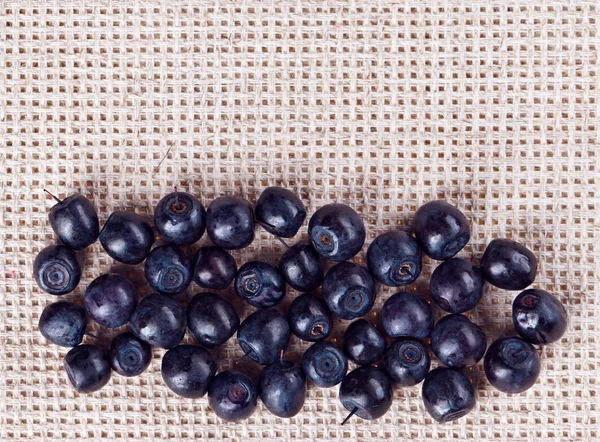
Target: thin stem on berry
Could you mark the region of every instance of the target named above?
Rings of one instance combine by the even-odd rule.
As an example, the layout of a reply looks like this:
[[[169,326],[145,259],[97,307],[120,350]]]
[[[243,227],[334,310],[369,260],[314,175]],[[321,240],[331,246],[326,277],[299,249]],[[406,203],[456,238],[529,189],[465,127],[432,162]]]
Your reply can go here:
[[[61,203],[64,201],[60,199],[56,196],[47,190],[45,189],[43,189],[43,191],[50,195],[53,198],[59,203]]]
[[[358,411],[358,407],[354,407],[352,411],[348,414],[341,424],[342,425],[343,425]]]

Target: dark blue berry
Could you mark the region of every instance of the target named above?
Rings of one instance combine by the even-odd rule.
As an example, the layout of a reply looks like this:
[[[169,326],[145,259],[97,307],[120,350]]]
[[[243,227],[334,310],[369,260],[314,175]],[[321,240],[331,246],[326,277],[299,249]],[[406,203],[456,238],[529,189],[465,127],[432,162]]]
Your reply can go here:
[[[461,313],[469,310],[475,307],[481,299],[483,295],[484,282],[480,269],[465,259],[456,258],[452,258],[440,264],[433,272],[430,282],[430,290],[434,301],[444,310],[451,313]]]
[[[89,316],[95,321],[104,327],[113,328],[126,324],[130,319],[138,303],[138,294],[133,283],[123,276],[115,274],[104,274],[92,281],[86,290],[84,298],[84,306]]]
[[[73,303],[60,301],[47,305],[44,309],[39,319],[39,328],[41,333],[46,339],[59,346],[72,347],[79,345],[82,341],[87,322],[85,309]]]
[[[445,260],[450,258],[457,254],[468,242],[470,238],[470,229],[468,220],[462,212],[453,206],[443,201],[431,201],[421,206],[414,215],[413,226],[415,231],[416,237],[424,252],[430,257],[437,260]]]
[[[294,236],[302,225],[306,217],[306,211],[302,202],[295,194],[288,190],[280,187],[267,187],[261,194],[257,202],[254,210],[256,219],[268,232],[280,237],[289,238]]]
[[[207,350],[199,346],[189,345],[179,345],[165,352],[162,360],[161,369],[161,374],[164,381],[169,388],[178,395],[187,398],[195,399],[204,396],[207,391],[209,383],[216,373],[217,367],[216,363]]]
[[[398,292],[390,297],[384,304],[381,311],[381,322],[386,334],[392,338],[402,337],[413,337],[422,341],[429,336],[434,324],[434,320],[432,312],[427,302],[407,292]]]
[[[442,363],[452,368],[461,368],[472,367],[484,356],[487,342],[485,334],[482,329],[469,320],[466,316],[459,314],[453,314],[443,317],[435,326],[431,334],[431,345],[433,353],[439,358]]]
[[[384,284],[391,286],[403,286],[408,285],[415,281],[421,272],[422,264],[422,252],[415,238],[406,232],[397,230],[388,232],[378,236],[370,245],[367,252],[367,265],[374,277]]]
[[[469,379],[460,371],[456,369],[446,368],[439,368],[432,370],[425,378],[422,388],[422,397],[426,408],[429,414],[438,422],[447,422],[456,420],[464,416],[474,409],[476,404],[476,400],[475,391]]]
[[[546,344],[558,341],[563,335],[567,327],[567,313],[565,308],[561,302],[549,292],[538,289],[530,289],[524,291],[516,297],[513,303],[512,312],[513,324],[518,333],[526,340],[534,344]]]
[[[221,296],[213,293],[201,293],[194,296],[187,307],[187,321],[188,327],[198,342],[200,344],[208,348],[218,347],[227,341],[235,332],[239,326],[240,320],[232,304]]]
[[[102,349],[94,345],[84,344],[72,348],[66,355],[64,359],[64,365],[69,381],[78,393],[90,393],[98,390],[107,384],[111,376],[111,371],[107,356]]]
[[[152,358],[152,353],[151,346],[147,343],[139,339],[132,332],[125,332],[115,336],[111,342],[108,354],[109,361],[112,369],[121,375],[129,377],[139,375],[146,370],[150,363]]]
[[[180,293],[186,290],[192,280],[192,263],[183,250],[174,245],[166,245],[157,247],[151,251],[145,262],[145,279],[152,288],[160,293],[172,295]]]
[[[322,291],[325,302],[331,311],[339,318],[348,320],[363,316],[369,312],[374,305],[375,297],[375,282],[371,274],[366,268],[351,262],[342,262],[329,269],[325,276],[322,286]]]
[[[278,311],[274,309],[263,309],[255,312],[248,316],[241,324],[237,332],[237,340],[244,353],[254,361],[261,365],[267,365],[277,361],[280,357],[281,351],[287,348],[291,336],[291,332],[288,323],[282,314]]]
[[[142,299],[131,318],[131,327],[132,331],[137,337],[151,345],[166,348],[173,348],[181,342],[185,333],[187,326],[185,309],[174,299],[165,295],[155,294],[151,294]]]
[[[487,378],[493,387],[505,393],[520,393],[528,389],[534,385],[540,372],[541,367],[540,358],[535,348],[529,343],[518,337],[511,337],[507,338],[501,338],[493,342],[486,353],[484,360],[484,370]]]
[[[197,251],[194,260],[193,280],[200,287],[213,290],[222,290],[227,288],[235,278],[237,271],[237,266],[234,258],[226,251],[220,247],[212,246],[202,247]]]
[[[289,247],[281,257],[279,265],[279,268],[286,282],[293,288],[302,292],[309,292],[315,290],[321,283],[323,279],[323,270],[321,266],[320,256],[311,244],[302,243]]]
[[[141,215],[127,211],[115,211],[109,216],[100,233],[99,238],[104,249],[113,259],[126,264],[138,264],[144,260],[148,255],[154,242],[154,234],[151,225]]]
[[[315,296],[310,294],[302,294],[293,301],[288,311],[288,322],[293,333],[301,339],[313,342],[322,340],[329,336],[333,329],[333,323],[331,313],[323,302]]]
[[[278,361],[269,365],[262,369],[259,379],[259,386],[260,398],[268,410],[273,414],[279,417],[286,418],[292,417],[299,413],[304,404],[306,393],[306,377],[301,367],[293,362],[287,361]]]
[[[61,201],[52,207],[49,213],[49,220],[52,228],[59,239],[64,245],[74,250],[80,250],[85,248],[95,242],[99,235],[99,222],[95,207],[87,198],[80,194],[75,194]]]
[[[347,328],[344,335],[344,351],[352,361],[359,365],[370,365],[381,359],[384,354],[386,347],[385,337],[370,322],[365,319],[358,319],[350,324]]]
[[[355,414],[363,419],[372,420],[377,419],[384,415],[389,409],[392,403],[392,388],[391,383],[387,375],[381,370],[374,366],[363,366],[352,371],[345,376],[340,386],[339,397],[342,404],[350,413],[344,422],[352,415]]]
[[[237,196],[224,196],[216,199],[209,206],[206,213],[206,230],[209,237],[214,244],[225,249],[239,249],[247,246],[254,240],[254,225],[253,210],[251,204],[246,200]]]
[[[154,214],[154,220],[155,226],[162,239],[166,242],[177,245],[190,245],[198,241],[203,235],[205,228],[205,212],[204,208],[198,199],[188,193],[182,192],[173,192],[162,198],[157,205]]]
[[[314,344],[306,350],[303,356],[303,369],[308,380],[319,387],[326,388],[334,386],[340,383],[346,375],[348,367],[348,361],[346,356],[342,350],[336,345],[330,342],[321,341]]]
[[[513,241],[506,239],[495,239],[488,244],[481,261],[481,269],[484,279],[496,287],[508,290],[521,290],[532,284],[535,280],[537,267],[537,260],[531,251],[525,247]]]
[[[285,283],[283,278],[277,267],[262,261],[252,261],[244,264],[240,267],[235,279],[235,288],[238,295],[247,302],[253,306],[259,308],[264,308],[271,307],[278,304],[284,297],[286,293]]]
[[[309,237],[317,252],[329,260],[337,262],[341,262],[349,259],[355,256],[360,250],[364,243],[366,234],[364,224],[357,212],[348,206],[343,204],[329,204],[322,207],[315,212],[309,221],[308,232]]]
[[[426,347],[419,341],[413,338],[399,338],[392,343],[387,349],[384,356],[383,367],[386,372],[392,381],[400,386],[412,386],[421,382],[430,370],[430,358]]]
[[[208,393],[209,405],[218,417],[224,420],[233,422],[248,418],[252,415],[257,405],[258,394],[256,386],[249,377],[241,373],[234,371],[225,371],[216,375],[209,384]]]
[[[55,295],[61,295],[66,294],[74,290],[77,286],[81,277],[81,269],[75,252],[66,246],[60,245],[52,245],[45,248],[39,252],[34,261],[33,269],[34,277],[39,287],[46,292]]]

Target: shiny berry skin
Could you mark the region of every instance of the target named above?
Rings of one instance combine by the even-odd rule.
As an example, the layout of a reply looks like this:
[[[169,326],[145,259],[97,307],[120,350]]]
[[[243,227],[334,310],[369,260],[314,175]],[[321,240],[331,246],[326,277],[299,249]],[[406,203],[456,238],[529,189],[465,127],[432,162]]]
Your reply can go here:
[[[39,252],[34,261],[33,269],[34,277],[39,287],[46,292],[55,295],[62,295],[72,292],[77,286],[81,277],[81,269],[75,252],[66,246],[60,245],[52,245],[45,248]]]
[[[151,287],[158,292],[164,294],[172,295],[180,293],[186,290],[192,280],[192,275],[193,271],[192,262],[187,256],[184,251],[177,246],[173,245],[164,245],[153,249],[146,259],[144,267],[146,280]]]
[[[558,341],[562,337],[566,330],[568,321],[565,306],[553,295],[546,291],[538,289],[528,289],[519,294],[513,302],[512,311],[513,324],[518,333],[527,341],[534,344],[548,344]]]
[[[214,348],[219,346],[226,342],[235,332],[239,328],[240,320],[232,304],[224,298],[214,293],[201,293],[194,296],[187,307],[187,324],[198,343],[207,348]]]
[[[178,395],[186,398],[195,399],[199,398],[205,395],[209,384],[216,372],[217,368],[217,364],[207,350],[199,346],[191,345],[178,345],[165,353],[162,360],[161,369],[161,374],[164,381],[169,388]]]
[[[271,264],[261,261],[251,261],[244,264],[240,267],[235,279],[235,286],[236,292],[240,297],[251,305],[258,308],[265,308],[277,305],[284,297],[286,293],[285,281],[277,268]]]
[[[88,314],[94,321],[107,328],[113,328],[121,326],[127,323],[130,319],[138,303],[138,293],[133,283],[123,276],[115,274],[104,274],[92,281],[86,290],[84,298],[84,306]]]
[[[347,328],[344,335],[344,350],[347,356],[354,362],[359,365],[369,365],[374,363],[382,358],[385,352],[386,344],[384,336],[377,330],[373,324],[365,319],[358,319],[350,324]]]
[[[468,242],[470,238],[470,230],[469,221],[462,212],[455,207],[443,201],[431,201],[421,206],[415,214],[413,222],[416,238],[425,254],[434,259],[439,260],[445,260],[451,258],[459,252]]]
[[[236,276],[237,270],[237,265],[235,259],[225,250],[216,246],[210,246],[206,247],[201,247],[197,252],[194,258],[193,281],[199,286],[206,289],[217,290],[222,290],[228,288]]]
[[[256,409],[258,397],[258,392],[256,387],[252,380],[247,376],[237,371],[225,371],[216,375],[209,384],[208,391],[208,400],[210,406],[217,416],[223,420],[234,422],[250,417]]]
[[[407,292],[399,292],[389,297],[382,307],[380,316],[383,328],[387,335],[392,338],[403,337],[413,337],[422,341],[429,336],[434,324],[434,320],[432,312],[427,302]]]
[[[350,413],[356,409],[355,414],[363,419],[372,420],[377,419],[384,415],[389,409],[392,403],[392,385],[387,375],[381,370],[374,366],[363,366],[352,371],[344,377],[339,390],[339,397],[342,404]]]
[[[465,368],[474,366],[484,356],[487,342],[485,334],[482,329],[469,320],[466,316],[459,314],[452,314],[444,317],[435,325],[431,334],[431,345],[433,353],[439,358],[442,363],[451,368]]]
[[[72,348],[66,355],[63,362],[69,381],[78,393],[88,394],[98,390],[107,384],[111,376],[111,371],[107,356],[102,349],[94,345],[84,344]]]
[[[301,200],[293,192],[281,187],[267,187],[261,194],[255,206],[254,212],[257,221],[269,232],[279,237],[288,238],[295,236],[302,225],[306,217],[306,210]]]
[[[255,233],[253,211],[251,204],[246,200],[237,196],[224,196],[215,199],[208,208],[206,214],[206,230],[209,237],[215,245],[225,249],[238,249],[246,247],[253,241]]]
[[[387,349],[384,355],[383,364],[383,368],[393,382],[400,386],[412,386],[421,382],[430,370],[430,358],[426,347],[419,341],[413,338],[397,338]]]
[[[502,392],[509,393],[520,393],[527,390],[535,384],[540,372],[541,364],[539,355],[533,345],[517,337],[499,338],[492,343],[486,353],[484,360],[484,370],[487,378],[491,385]]]
[[[64,245],[74,250],[80,250],[87,247],[96,241],[99,235],[99,222],[97,213],[93,204],[81,194],[76,194],[70,196],[53,206],[49,213],[49,220],[52,228],[59,239]]]
[[[322,341],[314,344],[305,351],[302,361],[302,366],[308,380],[317,386],[322,388],[326,388],[334,386],[340,383],[346,375],[348,368],[348,360],[345,354],[338,346],[330,342]]]
[[[72,347],[79,345],[82,341],[87,323],[86,313],[83,308],[71,302],[60,301],[47,305],[44,309],[39,319],[38,325],[41,333],[47,340],[59,346]]]
[[[124,332],[114,337],[110,345],[108,353],[108,357],[111,368],[120,375],[130,377],[139,375],[146,370],[150,363],[152,358],[152,353],[151,346],[138,338],[131,332]]]
[[[279,269],[285,280],[291,287],[301,292],[309,292],[314,290],[321,285],[323,278],[323,271],[320,260],[320,256],[311,244],[301,243],[289,247],[281,257],[279,264]]]
[[[322,207],[315,212],[309,221],[308,232],[309,238],[317,252],[328,260],[339,262],[347,260],[353,257],[360,251],[365,240],[366,234],[364,224],[358,213],[349,206],[342,204],[329,204]]]
[[[323,302],[315,296],[310,294],[302,294],[293,301],[288,311],[288,322],[293,333],[301,339],[308,341],[314,342],[322,340],[329,336],[333,329],[333,323],[331,313]]]
[[[522,245],[507,239],[495,239],[489,243],[481,260],[480,266],[484,279],[496,287],[508,290],[521,290],[532,284],[535,280],[537,267],[537,260],[531,251]]]
[[[439,307],[448,312],[453,313],[461,313],[474,308],[482,298],[483,294],[484,281],[480,269],[467,260],[459,258],[452,258],[440,264],[433,272],[430,282],[430,289],[433,299]]]
[[[105,251],[115,260],[127,264],[138,264],[144,260],[148,255],[154,242],[154,233],[150,224],[141,215],[128,211],[115,211],[109,216],[102,229],[99,236],[100,241]]]
[[[303,369],[298,365],[290,361],[276,361],[262,369],[259,379],[259,387],[260,397],[263,403],[270,412],[278,417],[287,418],[293,417],[300,412],[304,404],[306,393],[306,378]]]
[[[322,284],[322,291],[324,299],[331,312],[339,318],[348,320],[363,316],[369,312],[374,304],[376,294],[375,291],[375,282],[369,271],[364,267],[351,262],[342,262],[330,268],[326,274]]]
[[[174,347],[180,343],[186,331],[187,325],[185,309],[173,298],[164,295],[156,294],[152,294],[143,298],[134,312],[131,318],[131,330],[137,337],[151,345],[168,349]]]
[[[246,355],[255,362],[261,365],[267,365],[279,360],[281,351],[287,348],[291,336],[291,332],[288,323],[282,314],[278,311],[274,309],[263,309],[255,312],[248,316],[241,324],[237,332],[237,337],[238,343]]]
[[[367,252],[367,265],[374,277],[384,284],[391,286],[403,286],[408,285],[415,281],[420,274],[422,266],[422,254],[421,249],[415,238],[406,232],[396,230],[387,232],[378,236],[370,245]]]
[[[453,421],[463,417],[475,408],[476,402],[475,390],[469,379],[460,371],[456,369],[439,367],[433,370],[426,376],[422,386],[422,396],[425,407],[434,420],[441,423]]]
[[[163,240],[168,243],[178,245],[191,245],[198,241],[202,236],[205,230],[206,217],[204,208],[198,199],[186,192],[172,192],[161,199],[155,208],[154,217],[154,223],[157,231]]]

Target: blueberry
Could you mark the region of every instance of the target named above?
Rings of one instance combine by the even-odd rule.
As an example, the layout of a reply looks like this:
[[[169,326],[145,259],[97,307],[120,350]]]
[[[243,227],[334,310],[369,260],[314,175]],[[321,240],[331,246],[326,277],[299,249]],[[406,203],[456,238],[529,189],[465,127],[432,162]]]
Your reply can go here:
[[[224,420],[233,422],[248,418],[254,411],[257,405],[258,393],[255,385],[249,377],[241,373],[234,371],[224,371],[215,376],[209,384],[208,393],[209,405],[218,417]]]
[[[209,237],[214,244],[225,249],[239,249],[247,246],[254,240],[254,222],[252,206],[247,200],[237,196],[225,196],[215,199],[209,206],[206,213],[206,230]]]
[[[212,293],[200,293],[193,297],[187,308],[187,323],[190,330],[198,342],[205,347],[210,348],[218,347],[227,341],[235,332],[239,328],[240,320],[234,308],[231,303],[219,295]]]
[[[205,228],[206,217],[204,208],[198,199],[188,193],[175,191],[162,198],[157,205],[154,214],[154,220],[155,226],[162,239],[171,244],[180,245],[190,245],[198,241],[203,235]]]
[[[302,365],[307,379],[318,387],[326,388],[334,386],[340,383],[346,375],[348,367],[348,361],[346,356],[342,350],[336,345],[330,342],[321,341],[314,344],[304,352]]]
[[[164,381],[169,388],[178,395],[187,398],[195,399],[204,396],[207,391],[209,383],[216,373],[217,367],[216,363],[207,350],[199,346],[189,345],[179,345],[165,352],[162,360],[161,369],[161,374]]]
[[[384,415],[389,409],[392,403],[392,388],[390,380],[383,371],[374,366],[363,366],[352,371],[344,377],[339,390],[339,397],[342,404],[350,413],[342,423],[342,425],[354,414],[364,419],[371,420],[377,419]]]
[[[385,337],[370,322],[365,319],[358,319],[350,324],[347,328],[344,335],[344,351],[352,361],[359,365],[370,365],[381,359],[384,354],[386,347]]]
[[[144,260],[148,255],[154,242],[154,234],[151,226],[141,215],[127,211],[115,211],[109,216],[100,233],[99,238],[104,249],[114,260],[127,264],[138,264]]]
[[[64,245],[74,250],[80,250],[85,248],[95,242],[99,235],[99,222],[95,207],[87,198],[80,194],[76,194],[68,197],[62,201],[55,197],[58,203],[52,207],[49,213],[49,220],[52,228],[59,239]]]
[[[355,256],[360,250],[364,243],[366,234],[364,224],[357,212],[348,206],[341,204],[329,204],[322,207],[315,212],[309,221],[308,232],[310,240],[318,253],[330,261],[341,262],[347,260]]]
[[[444,310],[451,313],[462,313],[475,307],[481,299],[483,295],[484,282],[480,269],[465,259],[456,258],[452,258],[440,264],[433,272],[430,282],[430,290],[434,301]]]
[[[329,269],[325,276],[322,286],[322,291],[325,302],[331,311],[339,318],[348,320],[363,316],[369,312],[374,305],[375,297],[375,282],[371,274],[366,268],[351,262],[342,262]]]
[[[459,314],[452,314],[444,317],[435,325],[431,335],[431,344],[433,353],[439,358],[442,363],[452,368],[464,368],[474,366],[485,354],[487,340],[485,334],[482,329],[469,320],[466,316]]]
[[[108,328],[113,328],[121,326],[127,323],[130,319],[138,303],[138,295],[135,286],[125,277],[115,274],[104,274],[92,281],[86,290],[84,298],[84,306],[89,316],[95,321],[101,325]]]
[[[381,312],[381,323],[387,335],[392,338],[403,337],[413,337],[422,341],[429,336],[434,324],[434,320],[432,312],[427,302],[407,292],[399,292],[389,297],[383,305]]]
[[[487,378],[494,388],[506,393],[520,393],[528,389],[534,385],[540,372],[541,365],[539,356],[535,348],[529,343],[518,337],[499,338],[491,344],[484,358],[484,370]]]
[[[169,349],[174,347],[180,343],[183,338],[187,326],[185,309],[180,305],[173,298],[158,294],[151,294],[142,299],[131,318],[131,327],[132,331],[137,337],[151,345]]]
[[[267,187],[261,194],[255,206],[255,216],[257,221],[269,232],[280,237],[289,238],[294,236],[302,225],[306,217],[306,211],[302,202],[295,194],[288,190],[280,187]]]
[[[404,286],[410,284],[415,281],[421,272],[422,264],[422,254],[421,249],[414,237],[403,231],[396,230],[388,232],[378,236],[370,245],[367,252],[367,265],[374,277],[384,284],[391,286]]]
[[[462,212],[453,206],[443,201],[431,201],[421,206],[415,214],[413,222],[416,237],[424,252],[430,257],[437,260],[445,260],[450,258],[457,254],[468,242],[470,238],[470,229],[468,220]]]
[[[488,244],[481,261],[481,269],[483,276],[488,282],[497,287],[508,290],[521,290],[532,284],[535,280],[537,267],[537,260],[531,251],[525,247],[513,241],[506,239],[495,239]]]
[[[259,383],[260,398],[268,410],[273,414],[279,417],[286,418],[292,417],[299,413],[304,404],[306,393],[306,377],[301,367],[293,362],[287,361],[277,361],[263,368],[260,374]]]
[[[400,386],[412,386],[421,382],[430,370],[430,358],[426,347],[419,341],[413,338],[399,338],[392,343],[387,349],[384,356],[383,367],[386,372],[392,381]]]
[[[145,262],[145,279],[152,288],[160,293],[172,295],[180,293],[186,290],[192,280],[192,263],[183,250],[174,245],[165,245],[154,248],[148,256]]]
[[[150,363],[152,358],[152,353],[151,346],[147,343],[139,339],[132,332],[123,332],[112,339],[108,353],[109,362],[112,369],[121,375],[129,377],[139,375],[146,370]]]
[[[85,309],[73,303],[60,301],[47,305],[44,309],[39,319],[39,328],[41,333],[46,339],[59,346],[72,347],[79,345],[82,341],[87,322]]]
[[[98,390],[107,384],[111,376],[111,371],[107,356],[102,349],[94,345],[84,344],[72,348],[66,355],[64,359],[64,366],[71,384],[78,393],[90,393]]]
[[[60,245],[51,245],[40,251],[34,260],[33,271],[35,279],[39,287],[46,292],[55,295],[61,295],[66,294],[74,290],[77,286],[81,277],[81,269],[75,252],[66,246]]]
[[[283,278],[277,267],[262,261],[252,261],[244,264],[240,267],[235,279],[235,285],[236,293],[243,299],[251,305],[258,308],[264,308],[271,307],[278,304],[284,297],[286,293],[285,283]]]
[[[267,365],[277,361],[280,357],[281,351],[287,348],[291,336],[291,332],[288,323],[282,314],[278,311],[274,309],[263,309],[255,312],[248,316],[241,324],[237,332],[237,339],[240,346],[246,355],[251,359],[261,365]]]
[[[213,290],[222,290],[227,288],[234,279],[237,272],[237,266],[234,258],[226,251],[220,247],[212,246],[202,247],[197,251],[194,260],[193,280],[200,287]]]
[[[546,344],[558,341],[567,329],[567,313],[565,308],[561,302],[554,296],[546,291],[538,289],[530,289],[524,291],[516,297],[513,303],[512,312],[513,324],[518,333],[526,340],[534,344]]]
[[[426,408],[429,414],[438,422],[442,423],[456,420],[464,416],[474,409],[476,404],[476,400],[475,391],[469,379],[460,371],[456,369],[439,367],[431,371],[425,378],[422,388],[422,397]]]
[[[293,301],[288,311],[288,322],[293,333],[301,339],[314,342],[322,340],[329,336],[333,329],[333,323],[331,313],[322,301],[314,295],[308,294],[302,294]]]
[[[314,290],[321,285],[323,278],[323,271],[321,266],[320,257],[312,245],[302,243],[289,247],[281,257],[279,267],[281,273],[288,284],[293,288],[302,292],[309,292]]]

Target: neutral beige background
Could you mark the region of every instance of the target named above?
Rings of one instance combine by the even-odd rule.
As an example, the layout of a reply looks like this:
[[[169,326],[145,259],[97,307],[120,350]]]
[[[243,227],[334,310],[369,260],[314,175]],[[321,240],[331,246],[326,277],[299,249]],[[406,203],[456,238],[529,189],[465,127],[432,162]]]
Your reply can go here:
[[[0,440],[146,440],[185,439],[241,441],[278,440],[360,440],[599,441],[600,313],[600,151],[598,147],[599,11],[595,1],[387,1],[358,3],[338,1],[155,1],[71,2],[4,1],[0,13]],[[63,196],[78,191],[93,199],[103,222],[112,210],[127,208],[146,214],[175,185],[200,197],[206,206],[216,195],[239,194],[253,201],[265,186],[281,184],[299,193],[310,212],[330,201],[348,202],[363,215],[371,238],[397,224],[408,224],[419,204],[441,197],[463,209],[472,223],[472,242],[460,255],[479,259],[488,241],[497,236],[517,239],[532,249],[541,262],[535,286],[556,293],[569,309],[570,328],[560,343],[542,349],[543,369],[538,383],[525,394],[511,396],[493,391],[478,365],[472,373],[479,397],[476,411],[455,423],[437,426],[424,412],[419,387],[395,390],[393,408],[375,423],[356,419],[340,428],[345,411],[337,401],[337,391],[310,388],[303,412],[291,420],[276,419],[260,407],[250,420],[236,425],[219,422],[204,400],[181,400],[167,390],[160,377],[160,349],[146,374],[130,380],[115,375],[103,391],[83,397],[69,389],[61,360],[67,351],[45,342],[36,325],[43,306],[56,299],[38,290],[30,273],[35,253],[54,239],[46,216],[52,202],[41,191],[45,186]],[[515,294],[491,288],[470,316],[486,330],[489,339],[511,332],[510,307]],[[72,298],[79,298],[91,279],[109,271],[127,271],[142,284],[140,270],[116,267],[97,243],[86,252],[84,278]],[[261,232],[251,248],[236,255],[240,262],[258,257],[276,262],[282,246]],[[216,354],[221,368],[231,368],[242,354],[234,340]],[[424,290],[434,264],[427,259],[418,286]],[[288,356],[296,359],[307,346],[294,341]],[[376,311],[392,291],[380,287]],[[104,342],[116,332],[94,328]],[[242,363],[240,368],[256,374],[256,367]],[[171,144],[170,156],[157,167]],[[237,303],[243,317],[250,310]],[[336,327],[338,337],[346,324]]]

